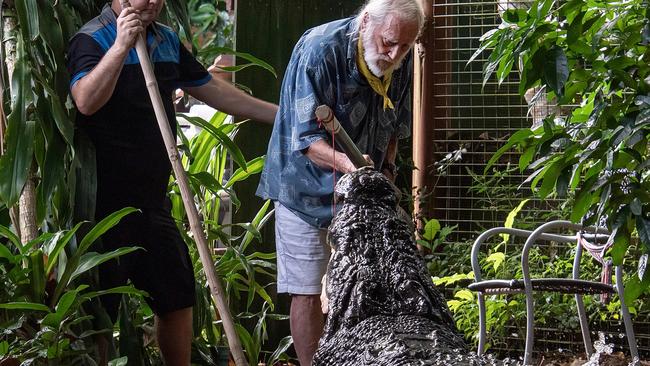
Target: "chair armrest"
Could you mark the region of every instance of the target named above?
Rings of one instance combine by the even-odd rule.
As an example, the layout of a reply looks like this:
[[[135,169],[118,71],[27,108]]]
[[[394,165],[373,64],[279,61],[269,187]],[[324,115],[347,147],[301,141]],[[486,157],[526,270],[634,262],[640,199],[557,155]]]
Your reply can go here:
[[[479,236],[475,241],[472,247],[471,258],[471,262],[475,277],[475,282],[478,282],[482,280],[480,266],[478,259],[478,255],[481,245],[488,239],[499,234],[507,234],[522,237],[529,237],[534,231],[503,227],[497,227],[495,228],[489,229],[479,235]],[[556,235],[550,234],[540,234],[544,239],[553,240]]]

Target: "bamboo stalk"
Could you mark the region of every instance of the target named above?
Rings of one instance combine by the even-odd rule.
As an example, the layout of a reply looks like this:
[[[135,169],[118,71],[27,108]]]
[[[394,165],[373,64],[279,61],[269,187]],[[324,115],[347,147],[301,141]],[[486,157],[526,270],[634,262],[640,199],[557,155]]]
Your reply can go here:
[[[188,182],[187,176],[180,160],[175,141],[162,101],[151,61],[148,52],[144,34],[140,34],[135,45],[136,50],[145,79],[146,85],[152,102],[159,127],[180,189],[182,198],[190,224],[191,229],[198,249],[202,265],[215,303],[226,333],[230,350],[237,366],[245,366],[247,363],[224,293],[223,286],[216,272],[199,217]],[[122,7],[130,7],[129,2],[122,2]]]

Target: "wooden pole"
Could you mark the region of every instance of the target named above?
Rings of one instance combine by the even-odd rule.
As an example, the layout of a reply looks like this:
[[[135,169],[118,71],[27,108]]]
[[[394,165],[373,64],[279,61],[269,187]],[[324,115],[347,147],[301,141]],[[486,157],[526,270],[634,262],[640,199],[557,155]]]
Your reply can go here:
[[[368,162],[363,156],[359,149],[351,139],[345,130],[341,127],[340,123],[334,115],[330,107],[326,105],[320,105],[315,112],[316,117],[323,125],[325,129],[336,136],[336,141],[346,154],[356,168],[359,168],[370,165]]]
[[[237,366],[244,366],[248,365],[230,312],[221,281],[217,275],[198,214],[188,182],[187,176],[180,159],[176,146],[176,142],[169,123],[161,97],[151,61],[148,52],[144,33],[140,34],[135,45],[136,50],[145,79],[146,84],[153,106],[157,120],[180,191],[189,221],[191,230],[197,246],[203,268],[205,274],[228,340],[229,347]],[[122,8],[129,7],[129,2],[122,2]]]

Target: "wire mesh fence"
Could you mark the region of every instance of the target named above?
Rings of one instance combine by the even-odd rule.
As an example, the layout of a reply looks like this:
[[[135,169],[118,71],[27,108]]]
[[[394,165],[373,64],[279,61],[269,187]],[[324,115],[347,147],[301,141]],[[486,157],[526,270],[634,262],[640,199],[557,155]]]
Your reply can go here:
[[[545,101],[539,102],[530,110],[526,100],[518,94],[519,77],[515,71],[499,86],[495,78],[483,84],[483,69],[489,50],[478,56],[473,63],[467,63],[480,45],[479,37],[499,25],[499,13],[510,7],[527,7],[530,1],[436,0],[434,4],[433,28],[429,30],[434,33],[434,96],[430,102],[434,104],[434,112],[429,122],[435,125],[434,145],[437,153],[436,160],[444,163],[427,169],[440,169],[433,191],[435,202],[435,216],[443,226],[457,226],[446,241],[460,249],[433,254],[442,263],[451,263],[458,260],[457,252],[467,253],[467,264],[453,264],[459,269],[468,268],[471,243],[482,230],[496,226],[502,226],[508,215],[524,199],[529,199],[518,214],[515,226],[529,228],[549,219],[560,218],[562,201],[552,199],[537,200],[524,182],[528,172],[520,172],[517,166],[518,156],[515,152],[508,153],[484,175],[484,169],[489,159],[504,143],[512,133],[536,123],[554,107]],[[557,321],[551,319],[536,329],[536,350],[545,352],[561,349],[581,351],[582,343],[579,327],[573,328],[558,325]],[[599,339],[598,332],[604,332],[608,342],[618,345],[627,352],[626,341],[620,336],[622,328],[619,320],[612,317],[606,318],[600,315],[612,313],[605,309],[592,316],[592,339]],[[495,341],[492,349],[510,355],[523,352],[523,331],[514,321],[501,338]],[[636,310],[635,327],[640,352],[647,357],[650,353],[650,309],[642,303]],[[521,321],[525,323],[525,314],[518,314]],[[573,306],[573,297],[567,297],[567,302]],[[540,90],[530,90],[531,96]],[[449,296],[453,298],[453,291],[448,291]],[[543,295],[539,301],[545,301]]]

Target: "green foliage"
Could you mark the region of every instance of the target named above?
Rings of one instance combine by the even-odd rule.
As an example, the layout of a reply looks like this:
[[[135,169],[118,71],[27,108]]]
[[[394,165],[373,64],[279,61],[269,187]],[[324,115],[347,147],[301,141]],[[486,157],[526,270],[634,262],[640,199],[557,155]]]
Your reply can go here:
[[[8,225],[0,226],[0,234],[7,239],[0,242],[0,322],[4,330],[0,340],[0,359],[11,357],[34,364],[94,364],[97,359],[93,337],[98,332],[112,333],[111,325],[96,298],[103,293],[94,291],[94,268],[104,262],[138,249],[126,248],[102,254],[92,251],[93,242],[130,210],[122,210],[98,224],[78,241],[83,224],[74,225],[77,216],[91,218],[94,204],[94,157],[86,139],[73,133],[74,108],[69,93],[69,77],[65,69],[65,45],[81,25],[98,14],[105,1],[87,0],[68,0],[49,2],[28,0],[7,3],[3,7],[2,16],[15,21],[15,27],[3,27],[3,48],[5,59],[0,67],[2,100],[2,121],[6,120],[5,153],[0,159],[0,225],[8,222],[7,209],[15,205],[31,170],[35,176],[37,195],[37,224],[44,233],[33,242],[23,243]],[[269,219],[268,202],[250,223],[223,225],[219,223],[221,200],[228,195],[237,208],[240,203],[233,190],[234,184],[262,171],[263,157],[246,161],[231,137],[239,125],[223,123],[225,115],[219,114],[211,121],[194,121],[204,129],[198,138],[190,140],[181,135],[185,151],[184,159],[209,238],[215,244],[218,240],[228,248],[224,253],[214,258],[217,269],[224,279],[233,307],[241,305],[249,315],[255,299],[262,299],[263,310],[253,314],[263,325],[266,319],[283,317],[272,313],[273,305],[261,278],[274,278],[274,254],[252,251],[254,240],[262,240],[258,230]],[[221,2],[166,0],[166,23],[175,23],[206,63],[211,63],[216,53],[233,53],[251,63],[234,67],[232,72],[255,64],[272,71],[269,65],[251,55],[221,48],[230,46],[232,26]],[[146,365],[159,362],[158,357],[144,341],[152,325],[153,315],[139,292],[129,286],[108,291],[129,294],[122,304],[119,323],[119,352],[110,352],[113,365],[123,365],[127,362]],[[219,323],[213,315],[214,311],[196,252],[192,250],[198,282],[198,304],[195,310],[195,342],[193,346],[193,361],[211,366],[218,355],[217,344],[223,342]],[[192,240],[186,229],[186,221],[178,193],[173,188],[174,214],[188,243],[194,248]],[[257,354],[265,357],[260,348],[267,335],[264,328],[249,335],[254,341],[248,355],[252,364]],[[240,166],[228,180],[225,175],[228,155]],[[270,358],[280,360],[291,341],[287,338]]]
[[[427,220],[425,219],[424,231],[421,235],[422,239],[417,239],[417,244],[431,251],[435,251],[441,245],[446,241],[447,236],[451,234],[457,227],[459,225],[455,225],[451,227],[442,227],[437,219],[431,219]]]
[[[111,332],[110,328],[96,330],[97,319],[86,311],[87,305],[101,295],[112,293],[128,294],[141,297],[145,294],[128,285],[101,291],[94,291],[87,285],[74,280],[78,277],[90,274],[97,265],[138,249],[134,248],[124,248],[103,254],[90,251],[99,235],[118,223],[121,218],[134,210],[126,209],[109,216],[93,227],[81,240],[79,245],[75,245],[79,227],[54,233],[45,233],[34,241],[22,246],[7,227],[2,227],[2,235],[10,240],[7,244],[0,244],[2,255],[0,259],[0,322],[4,330],[0,340],[4,346],[3,356],[14,358],[23,363],[37,365],[87,363],[96,358],[93,336],[103,332]],[[37,247],[36,243],[42,243],[42,249]]]
[[[648,61],[650,34],[650,12],[647,0],[632,0],[611,4],[607,1],[566,1],[538,0],[533,2],[528,10],[510,9],[504,13],[501,26],[483,35],[481,48],[475,56],[487,49],[493,49],[484,70],[484,83],[495,73],[501,83],[508,74],[512,65],[517,65],[520,73],[520,94],[535,86],[546,87],[548,100],[556,99],[559,105],[579,105],[564,116],[549,116],[539,128],[522,130],[512,135],[509,141],[490,161],[491,166],[505,151],[514,147],[521,151],[520,167],[534,170],[529,179],[534,191],[543,199],[553,194],[561,197],[569,193],[576,195],[572,207],[571,220],[605,224],[613,233],[615,244],[610,253],[616,265],[621,263],[635,230],[646,253],[650,248],[648,218],[650,198],[648,134],[650,130],[650,67]]]
[[[448,295],[448,305],[453,314],[458,328],[471,342],[478,343],[478,307],[476,295],[467,290],[467,285],[475,279],[470,262],[471,243],[445,243],[438,252],[426,257],[435,284],[443,288]],[[568,205],[560,205],[549,211],[530,209],[535,202],[528,199],[521,199],[522,191],[509,178],[516,169],[508,165],[502,170],[492,169],[489,175],[479,175],[468,171],[473,180],[471,191],[484,198],[479,201],[479,208],[493,214],[492,220],[498,222],[500,217],[504,222],[503,226],[530,229],[538,222],[568,216]],[[525,302],[522,295],[486,296],[486,307],[488,338],[488,347],[512,348],[512,344],[507,343],[513,334],[523,335],[525,330]],[[511,236],[497,236],[478,253],[482,279],[496,279],[521,278],[521,250],[524,242]],[[563,331],[575,331],[579,328],[573,297],[568,295],[544,293],[535,295],[535,324]],[[573,256],[575,249],[572,245],[558,245],[554,244],[532,249],[530,255],[531,271],[534,277],[570,278],[573,266]],[[589,296],[584,298],[588,314],[595,320],[619,319],[620,302],[614,301],[603,307],[594,297]],[[582,278],[596,279],[600,274],[601,267],[586,254],[581,265]]]
[[[241,124],[228,123],[225,113],[218,112],[208,121],[179,113],[179,117],[200,128],[201,132],[190,138],[185,137],[181,128],[178,132],[184,144],[182,162],[191,179],[191,187],[204,223],[204,228],[210,245],[214,248],[220,247],[219,253],[214,258],[217,273],[225,284],[225,293],[231,300],[231,304],[237,304],[245,310],[238,314],[234,311],[237,331],[247,356],[249,364],[256,364],[266,356],[263,347],[267,339],[266,324],[268,319],[285,320],[286,316],[272,313],[274,304],[266,289],[275,279],[275,253],[264,253],[255,249],[255,242],[262,242],[260,230],[271,217],[270,201],[265,202],[253,219],[246,223],[222,223],[224,203],[230,200],[235,209],[241,204],[232,188],[234,184],[260,172],[263,166],[264,157],[247,161],[233,140]],[[224,343],[223,330],[215,325],[214,312],[208,287],[204,285],[196,287],[200,298],[195,310],[201,319],[195,318],[195,347],[213,355],[217,353],[217,346]],[[170,187],[173,214],[186,241],[191,249],[197,281],[202,284],[206,283],[200,260],[191,235],[179,191],[172,180]],[[281,358],[292,342],[289,337],[283,341],[269,357],[273,359]],[[233,173],[232,162],[237,163],[238,167]],[[251,332],[245,324],[254,324]],[[258,305],[260,310],[253,311]]]

